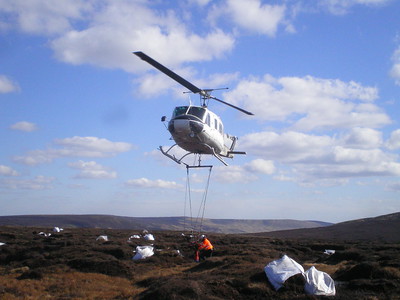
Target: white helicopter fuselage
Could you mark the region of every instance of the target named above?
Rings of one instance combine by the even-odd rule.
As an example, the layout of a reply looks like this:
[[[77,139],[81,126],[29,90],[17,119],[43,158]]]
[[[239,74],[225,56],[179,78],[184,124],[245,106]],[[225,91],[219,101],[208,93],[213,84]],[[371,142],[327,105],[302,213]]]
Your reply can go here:
[[[225,145],[225,141],[228,139],[232,142],[229,136],[224,134],[222,121],[217,115],[205,107],[199,106],[179,106],[174,109],[172,117],[168,124],[168,129],[172,137],[178,146],[191,153],[204,154],[221,155],[219,156],[232,157],[227,153],[231,148]]]
[[[201,102],[202,106],[179,106],[175,108],[171,119],[168,123],[168,129],[171,134],[172,139],[177,143],[165,151],[160,145],[159,149],[163,154],[180,164],[185,157],[191,154],[199,154],[199,167],[201,154],[210,154],[220,160],[223,164],[228,165],[221,157],[232,158],[234,154],[246,154],[244,151],[234,151],[237,139],[238,138],[224,133],[221,119],[214,113],[207,109],[206,103],[211,99],[236,109],[248,115],[253,115],[252,113],[215,97],[210,94],[214,89],[201,89],[191,83],[141,51],[136,51],[134,54],[185,87],[191,92],[200,95]],[[180,158],[177,158],[170,150],[177,145],[188,152]],[[162,121],[165,121],[166,117],[162,117]],[[190,165],[184,163],[188,167]]]

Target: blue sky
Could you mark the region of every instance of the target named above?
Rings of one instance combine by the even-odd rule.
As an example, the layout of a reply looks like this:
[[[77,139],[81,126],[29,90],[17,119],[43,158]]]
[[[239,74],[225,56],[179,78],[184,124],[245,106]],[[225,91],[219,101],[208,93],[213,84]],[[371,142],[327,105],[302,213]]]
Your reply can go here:
[[[129,216],[179,216],[184,214],[186,169],[161,155],[157,147],[172,145],[169,134],[160,119],[164,115],[169,116],[175,106],[199,101],[195,95],[184,94],[184,88],[133,55],[132,51],[143,51],[201,88],[230,87],[225,91],[215,91],[213,95],[256,114],[248,117],[215,101],[208,107],[222,117],[226,132],[239,137],[237,149],[248,152],[246,156],[235,156],[226,168],[217,159],[205,158],[205,162],[213,165],[205,217],[247,219],[293,219],[338,222],[400,211],[400,159],[399,91],[400,87],[400,0],[365,0],[209,1],[205,0],[169,1],[82,1],[0,0],[0,199],[1,215],[34,214],[109,214]],[[193,189],[202,190],[208,171],[197,170],[190,175]],[[201,192],[193,196],[194,208],[201,197]]]

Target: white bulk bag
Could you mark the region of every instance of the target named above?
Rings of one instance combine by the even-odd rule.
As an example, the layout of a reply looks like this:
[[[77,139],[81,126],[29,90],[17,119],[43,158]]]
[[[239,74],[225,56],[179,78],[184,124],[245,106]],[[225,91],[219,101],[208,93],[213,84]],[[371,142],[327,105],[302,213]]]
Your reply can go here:
[[[285,281],[292,276],[304,272],[304,268],[294,260],[290,258],[285,254],[281,259],[270,262],[264,269],[265,272],[270,282],[276,290],[280,289]]]
[[[154,248],[151,246],[137,246],[136,249],[136,253],[134,257],[131,259],[135,260],[144,259],[148,257],[150,257],[154,255]]]
[[[47,233],[49,234],[42,232],[41,232],[37,234],[43,236],[47,237],[51,236],[51,233]]]
[[[108,236],[104,235],[100,235],[100,236],[96,238],[96,241],[108,241]]]
[[[304,287],[307,294],[318,295],[330,296],[334,296],[336,292],[334,282],[332,278],[326,273],[318,270],[313,266],[303,274],[306,280],[305,287]]]
[[[151,234],[148,234],[144,235],[144,237],[145,240],[154,241],[155,240],[154,236]]]

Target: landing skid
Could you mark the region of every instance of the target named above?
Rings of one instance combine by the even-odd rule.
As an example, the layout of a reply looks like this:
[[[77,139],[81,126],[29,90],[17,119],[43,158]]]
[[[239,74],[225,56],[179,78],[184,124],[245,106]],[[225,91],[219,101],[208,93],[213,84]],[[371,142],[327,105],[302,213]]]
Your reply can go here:
[[[214,148],[212,148],[213,153],[214,157],[215,157],[219,160],[226,166],[228,166],[228,165],[222,158],[222,157],[215,153]]]
[[[195,153],[188,152],[180,158],[178,158],[174,155],[169,153],[171,149],[178,145],[176,144],[175,144],[172,146],[166,151],[161,147],[163,146],[159,146],[159,149],[161,152],[163,154],[174,161],[179,164],[183,164],[187,166],[187,167],[191,167],[191,166],[184,162],[182,160],[186,157],[191,154],[195,154]],[[210,150],[211,150],[213,154],[212,155],[218,159],[220,161],[226,166],[228,166],[228,164],[223,160],[221,156],[216,153],[215,154],[214,148],[211,148],[210,146]],[[197,166],[201,166],[201,160],[199,157],[199,165]]]
[[[178,145],[176,144],[175,144],[172,146],[166,151],[165,152],[161,145],[160,147],[159,145],[159,149],[161,152],[163,154],[174,161],[179,164],[183,163],[184,164],[187,166],[189,165],[185,163],[181,160],[190,154],[192,153],[188,153],[184,155],[179,159],[174,155],[169,154],[169,151],[176,146]]]

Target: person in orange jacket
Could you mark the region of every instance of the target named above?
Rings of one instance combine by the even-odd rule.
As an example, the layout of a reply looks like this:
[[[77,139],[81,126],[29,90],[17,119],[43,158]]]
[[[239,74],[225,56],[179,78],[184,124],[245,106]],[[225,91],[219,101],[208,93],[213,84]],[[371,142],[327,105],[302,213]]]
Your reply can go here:
[[[211,257],[213,252],[214,248],[210,241],[207,239],[205,235],[201,235],[200,237],[200,241],[197,245],[197,248],[195,256],[195,259],[198,263],[200,259],[204,259],[203,260],[207,257]]]

